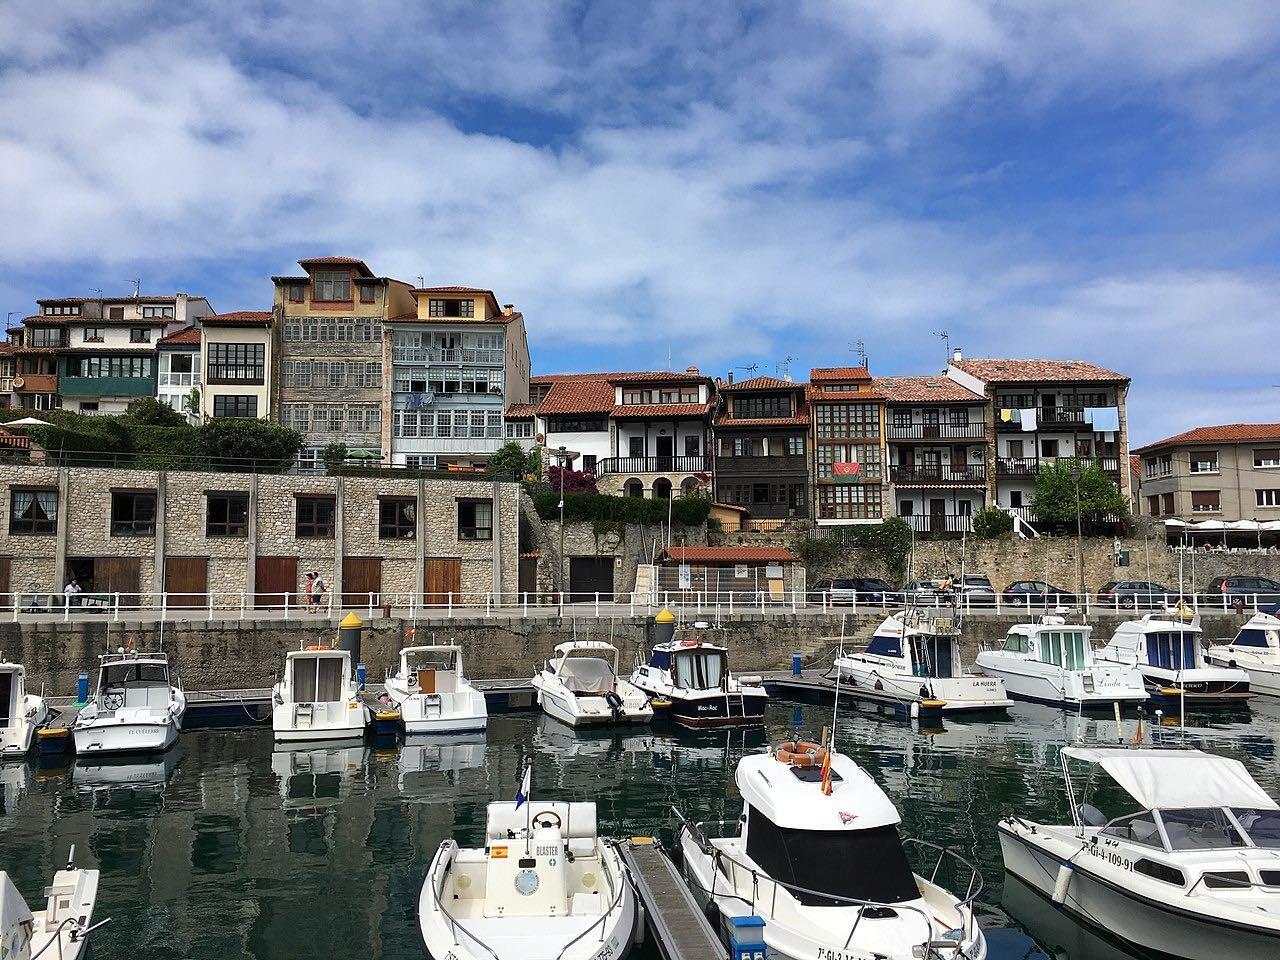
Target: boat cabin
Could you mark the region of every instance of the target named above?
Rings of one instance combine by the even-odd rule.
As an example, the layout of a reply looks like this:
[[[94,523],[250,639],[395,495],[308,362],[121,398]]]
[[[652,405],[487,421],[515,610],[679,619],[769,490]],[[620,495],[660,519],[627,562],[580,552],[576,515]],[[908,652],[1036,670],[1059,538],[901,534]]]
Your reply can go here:
[[[1269,614],[1257,614],[1246,623],[1229,643],[1231,647],[1247,648],[1249,652],[1261,653],[1268,650],[1273,654],[1280,654],[1280,618]]]
[[[350,694],[345,690],[350,673],[350,652],[344,649],[297,650],[287,653],[286,673],[291,701],[297,703],[313,703],[340,702],[349,699]]]
[[[416,685],[418,693],[429,694],[457,693],[462,680],[461,648],[455,645],[431,645],[403,648],[400,657],[400,672],[411,687]]]
[[[1003,652],[1025,655],[1029,659],[1072,671],[1079,671],[1087,668],[1091,663],[1090,627],[1081,625],[1068,625],[1059,617],[1051,621],[1038,624],[1016,624],[1011,627],[1001,647]]]
[[[888,618],[877,628],[864,652],[868,655],[901,660],[914,676],[940,678],[958,677],[962,674],[959,647],[959,630],[950,617],[902,617],[896,615]]]
[[[728,675],[728,661],[726,648],[694,640],[662,642],[654,646],[648,666],[653,669],[669,672],[673,687],[695,690],[722,689]]]
[[[1201,632],[1197,623],[1187,624],[1146,615],[1139,621],[1129,621],[1121,624],[1107,645],[1107,649],[1119,661],[1172,670],[1196,669],[1204,666],[1199,640]]]
[[[548,667],[572,694],[585,696],[602,695],[612,690],[616,681],[618,652],[615,647],[601,641],[566,642],[556,646],[554,655]]]
[[[165,654],[136,654],[124,653],[100,657],[100,667],[96,697],[102,710],[113,711],[123,708],[167,708],[171,701],[171,681],[169,664]]]
[[[7,727],[14,723],[15,719],[23,717],[25,689],[24,679],[25,675],[24,667],[20,664],[5,662],[0,662],[0,727]]]

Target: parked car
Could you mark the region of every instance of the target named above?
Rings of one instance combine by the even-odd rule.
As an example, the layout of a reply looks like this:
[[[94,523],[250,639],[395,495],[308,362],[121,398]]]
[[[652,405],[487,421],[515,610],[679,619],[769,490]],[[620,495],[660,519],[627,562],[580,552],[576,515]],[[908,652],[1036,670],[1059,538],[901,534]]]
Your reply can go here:
[[[967,575],[962,578],[958,575],[949,578],[950,592],[961,600],[962,605],[970,608],[977,607],[994,607],[996,600],[995,592],[989,577],[981,575]]]
[[[857,590],[854,579],[849,578],[830,578],[819,581],[810,588],[810,599],[815,602],[825,602],[831,605],[844,604],[854,604],[857,600]]]
[[[907,582],[903,587],[901,593],[903,603],[910,603],[933,604],[942,593],[941,586],[942,581],[937,579],[918,579]]]
[[[1249,576],[1218,577],[1210,582],[1204,593],[1210,597],[1215,598],[1225,596],[1229,604],[1238,598],[1248,605],[1257,604],[1264,612],[1274,609],[1280,602],[1280,582],[1268,578]]]
[[[818,582],[810,591],[811,600],[821,602],[825,595],[830,605],[860,603],[877,605],[897,603],[899,594],[890,584],[878,578],[855,577],[853,578],[829,578]]]
[[[1002,600],[1007,605],[1042,609],[1054,606],[1074,606],[1079,604],[1079,599],[1076,594],[1043,581],[1021,580],[1008,584],[1002,592]]]
[[[876,578],[863,577],[853,579],[859,602],[873,604],[894,604],[899,602],[900,593],[886,581]]]
[[[1180,598],[1179,592],[1161,584],[1147,581],[1110,581],[1099,589],[1097,596],[1099,603],[1110,606],[1118,606],[1125,609],[1134,609],[1139,607],[1156,608],[1171,605]]]

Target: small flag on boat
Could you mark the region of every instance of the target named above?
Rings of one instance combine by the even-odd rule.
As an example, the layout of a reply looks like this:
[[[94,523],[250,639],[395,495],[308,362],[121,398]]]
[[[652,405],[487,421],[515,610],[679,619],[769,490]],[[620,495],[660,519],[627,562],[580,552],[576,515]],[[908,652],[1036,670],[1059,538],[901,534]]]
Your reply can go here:
[[[821,790],[823,795],[830,796],[833,790],[831,774],[831,760],[832,752],[829,745],[825,750],[821,770],[822,775]]]
[[[515,800],[515,805],[517,809],[528,801],[531,788],[531,763],[526,769],[520,786],[517,792]]]
[[[1143,723],[1143,717],[1140,713],[1138,720],[1136,733],[1132,741],[1132,745],[1136,746],[1141,744],[1144,736]]]

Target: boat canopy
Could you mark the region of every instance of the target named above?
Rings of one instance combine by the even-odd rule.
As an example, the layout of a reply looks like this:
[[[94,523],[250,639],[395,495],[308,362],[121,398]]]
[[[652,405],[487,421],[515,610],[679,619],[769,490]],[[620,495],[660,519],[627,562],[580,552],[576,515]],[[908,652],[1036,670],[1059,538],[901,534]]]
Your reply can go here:
[[[1240,630],[1235,638],[1229,642],[1236,646],[1243,646],[1263,648],[1280,648],[1280,618],[1266,614],[1259,614],[1252,617]]]
[[[1063,749],[1064,757],[1099,766],[1147,810],[1230,807],[1264,809],[1280,809],[1280,805],[1262,790],[1239,761],[1192,750],[1097,748],[1070,746]]]
[[[6,948],[5,955],[9,956],[8,947],[16,948],[22,941],[21,937],[13,934],[14,928],[23,925],[27,925],[27,939],[29,940],[31,925],[34,920],[33,915],[25,901],[12,882],[6,871],[0,871],[0,931],[3,935],[4,943]]]
[[[778,827],[808,831],[857,831],[898,824],[900,819],[897,809],[870,775],[849,758],[837,752],[832,756],[833,788],[831,796],[820,793],[820,767],[793,768],[770,754],[758,754],[745,757],[737,765],[736,782],[745,801]]]

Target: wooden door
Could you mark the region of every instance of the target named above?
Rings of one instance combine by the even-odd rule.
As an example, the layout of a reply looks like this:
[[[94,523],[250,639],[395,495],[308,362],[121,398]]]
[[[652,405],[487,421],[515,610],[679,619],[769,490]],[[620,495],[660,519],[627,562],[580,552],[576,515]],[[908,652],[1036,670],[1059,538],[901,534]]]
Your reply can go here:
[[[298,557],[266,557],[258,556],[255,565],[255,607],[261,609],[284,606],[286,594],[290,608],[296,607],[299,603],[298,588]]]
[[[518,579],[518,589],[522,594],[537,595],[537,573],[538,557],[523,557],[519,558]]]
[[[461,589],[461,562],[459,558],[426,558],[424,568],[424,604],[443,606],[449,603],[449,595],[453,594],[453,605],[459,604]]]
[[[166,557],[164,563],[164,590],[169,594],[168,607],[202,607],[207,604],[208,568],[208,559],[204,557]]]
[[[371,603],[376,606],[381,604],[381,559],[365,557],[343,557],[343,588],[342,603],[343,607],[368,607]]]
[[[0,607],[11,610],[13,602],[11,594],[11,557],[0,557]]]
[[[603,601],[612,602],[614,592],[614,561],[612,557],[570,557],[569,562],[569,591],[568,598],[570,602],[581,602],[594,601],[597,595]]]
[[[944,499],[938,498],[929,499],[929,505],[930,525],[932,533],[940,533],[945,532],[945,514],[946,504]]]
[[[92,593],[117,593],[135,595],[139,592],[140,576],[140,559],[135,557],[94,557]]]

